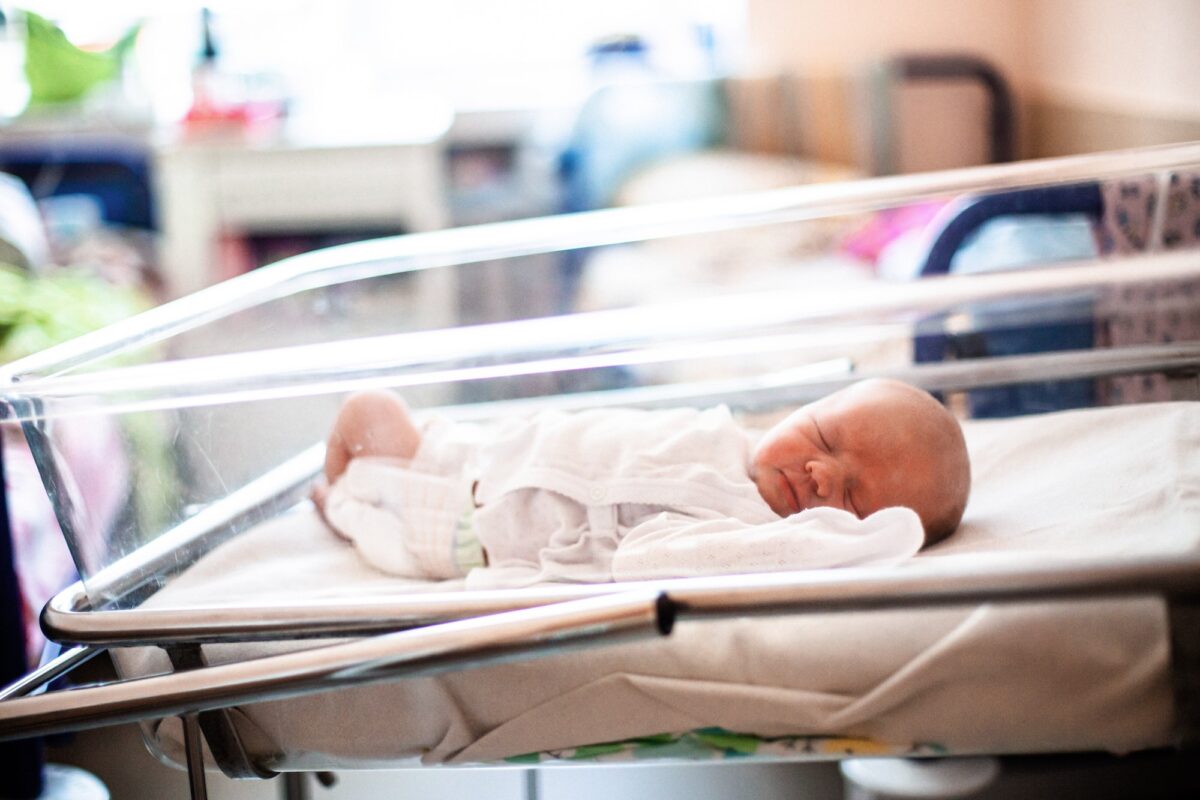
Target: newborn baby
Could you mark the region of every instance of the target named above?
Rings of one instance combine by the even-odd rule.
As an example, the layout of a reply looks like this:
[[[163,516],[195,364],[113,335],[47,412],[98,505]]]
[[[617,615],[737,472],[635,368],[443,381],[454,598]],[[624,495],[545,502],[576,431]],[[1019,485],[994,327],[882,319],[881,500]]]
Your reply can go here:
[[[505,423],[485,437],[479,429],[434,420],[419,428],[398,396],[378,391],[352,395],[341,408],[328,440],[324,476],[312,495],[331,527],[355,544],[365,559],[386,572],[420,578],[466,577],[474,587],[526,585],[547,580],[589,582],[899,562],[953,532],[962,516],[970,484],[969,463],[961,430],[955,418],[928,393],[898,381],[865,380],[798,409],[758,438],[738,427],[727,409],[650,411],[603,409],[575,413],[549,412]]]

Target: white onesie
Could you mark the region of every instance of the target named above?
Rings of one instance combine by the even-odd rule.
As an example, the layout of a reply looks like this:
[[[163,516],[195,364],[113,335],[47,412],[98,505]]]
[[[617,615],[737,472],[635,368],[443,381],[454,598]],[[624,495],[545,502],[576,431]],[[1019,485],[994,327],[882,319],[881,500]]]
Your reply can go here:
[[[839,509],[818,508],[780,519],[762,499],[748,472],[752,441],[723,406],[702,411],[609,409],[573,413],[545,412],[530,419],[510,421],[484,440],[475,429],[436,421],[426,426],[419,451],[410,463],[384,459],[355,459],[329,492],[325,515],[333,527],[353,542],[367,561],[386,572],[424,578],[450,578],[462,575],[457,549],[468,527],[486,552],[488,567],[470,570],[466,583],[473,588],[520,586],[546,581],[594,582],[895,563],[916,553],[924,539],[916,512],[903,508],[883,509],[862,521]]]

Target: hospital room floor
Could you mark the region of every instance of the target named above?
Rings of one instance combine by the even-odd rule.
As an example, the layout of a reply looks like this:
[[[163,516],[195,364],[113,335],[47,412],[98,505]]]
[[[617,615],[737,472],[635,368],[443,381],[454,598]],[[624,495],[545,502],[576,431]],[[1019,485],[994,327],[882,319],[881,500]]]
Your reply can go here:
[[[807,764],[705,764],[690,766],[629,766],[595,767],[569,765],[532,771],[516,768],[466,770],[420,769],[391,772],[339,772],[336,786],[325,790],[312,781],[311,800],[428,800],[609,800],[616,798],[671,800],[841,800],[844,786],[835,763]],[[1192,798],[1200,796],[1200,777],[1189,754],[1147,753],[1122,758],[1103,756],[1052,756],[1005,759],[999,781],[974,797],[983,800],[1057,800],[1068,797],[1087,797],[1091,800],[1127,798]],[[83,732],[48,748],[48,760],[82,767],[102,779],[114,800],[183,800],[189,796],[185,772],[160,764],[143,745],[137,726],[125,725],[103,730]],[[279,781],[234,781],[210,772],[207,787],[211,800],[269,800],[282,796]]]
[[[386,772],[338,772],[336,785],[326,790],[312,781],[311,800],[425,800],[429,798],[475,800],[610,800],[614,798],[686,798],[692,800],[753,797],[759,800],[833,799],[841,797],[841,780],[835,764],[797,765],[779,764],[721,766],[716,764],[691,767],[657,766],[605,767],[568,766],[531,771],[518,768],[450,770],[433,768]],[[189,797],[185,772],[161,764],[146,750],[136,725],[125,725],[105,730],[77,733],[69,743],[49,749],[48,760],[82,767],[103,780],[115,800],[131,799],[180,800]],[[206,781],[210,800],[269,800],[282,796],[279,781],[234,781],[210,772]]]
[[[327,790],[310,778],[311,800],[429,800],[610,800],[614,798],[649,798],[699,800],[751,797],[761,800],[835,800],[842,796],[842,783],[836,764],[779,764],[599,767],[572,765],[535,770],[512,767],[488,769],[412,769],[388,772],[366,771],[337,773],[337,783]],[[128,724],[64,736],[47,746],[46,761],[79,767],[100,778],[114,800],[184,800],[189,797],[186,772],[161,763],[145,746],[138,725]],[[207,787],[210,800],[271,800],[282,796],[281,781],[235,781],[215,772],[208,772]],[[80,680],[86,682],[113,678],[111,663],[97,658],[82,669]]]

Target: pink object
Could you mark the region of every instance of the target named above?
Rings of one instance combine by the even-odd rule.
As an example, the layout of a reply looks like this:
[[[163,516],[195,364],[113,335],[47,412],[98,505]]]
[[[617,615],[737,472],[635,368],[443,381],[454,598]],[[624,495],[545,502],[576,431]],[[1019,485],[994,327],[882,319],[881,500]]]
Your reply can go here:
[[[886,246],[903,234],[915,229],[924,229],[949,202],[937,200],[884,210],[874,215],[868,222],[846,237],[843,243],[843,249],[847,253],[872,264],[876,263],[881,253]]]
[[[41,607],[57,592],[76,577],[75,567],[33,458],[22,436],[14,428],[4,427],[3,434],[6,485],[16,572],[20,589],[28,658],[32,667],[37,664],[44,641],[38,622]],[[69,480],[75,485],[76,501],[87,518],[90,531],[107,532],[120,509],[128,489],[128,462],[118,429],[112,426],[78,423],[72,420],[60,420],[55,442],[65,451],[62,463],[71,465],[74,470]],[[93,564],[107,546],[106,542],[93,537],[78,543],[83,557]]]

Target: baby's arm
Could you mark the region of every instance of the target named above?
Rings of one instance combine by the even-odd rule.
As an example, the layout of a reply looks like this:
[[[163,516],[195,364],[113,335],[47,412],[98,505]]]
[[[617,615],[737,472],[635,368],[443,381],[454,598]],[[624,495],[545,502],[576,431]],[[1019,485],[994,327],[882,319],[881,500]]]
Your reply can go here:
[[[611,565],[614,580],[623,581],[724,574],[888,564],[898,563],[917,553],[924,539],[923,529],[916,513],[904,508],[886,508],[861,521],[849,512],[830,508],[814,508],[769,523],[753,524],[726,518],[700,518],[673,511],[659,513],[630,528],[619,544]]]
[[[313,489],[313,499],[319,508],[323,508],[328,486],[339,478],[353,458],[369,456],[409,459],[415,456],[420,444],[421,436],[404,401],[392,392],[373,390],[353,394],[345,401],[340,409],[327,441],[324,469],[324,479]]]

